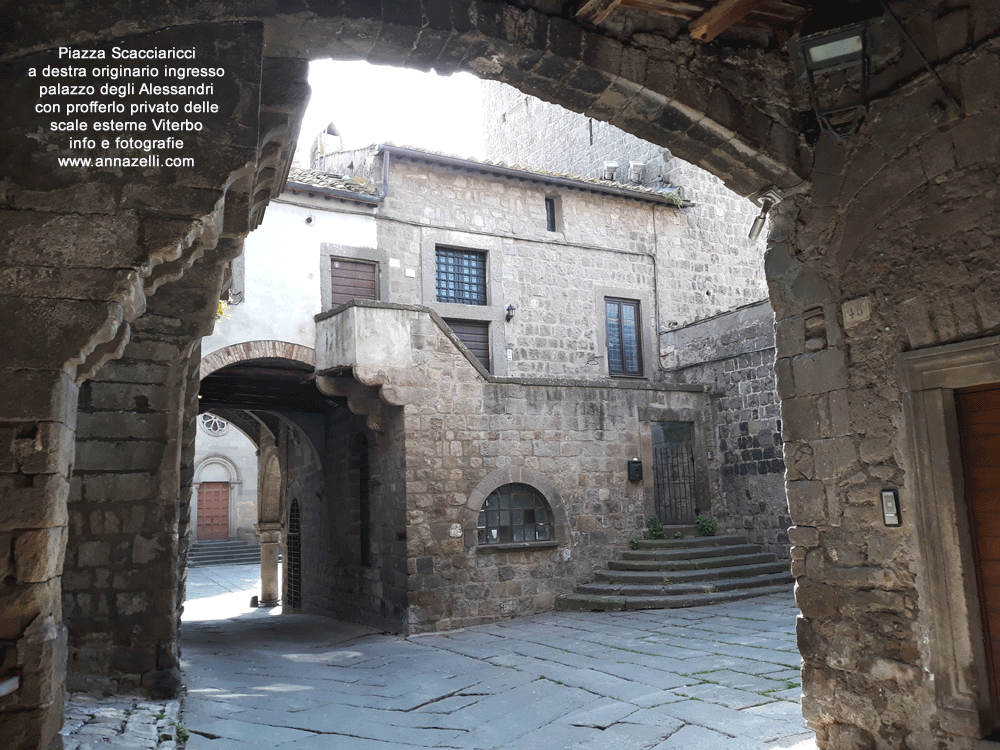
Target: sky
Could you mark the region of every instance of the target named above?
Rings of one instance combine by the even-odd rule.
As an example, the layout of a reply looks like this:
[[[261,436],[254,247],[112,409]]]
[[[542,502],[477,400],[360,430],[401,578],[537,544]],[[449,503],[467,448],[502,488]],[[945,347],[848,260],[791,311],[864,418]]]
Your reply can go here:
[[[376,143],[390,142],[402,146],[413,146],[463,157],[482,158],[483,150],[479,85],[479,80],[467,72],[445,76],[406,69],[371,65],[364,62],[322,60],[311,62],[309,77],[312,94],[303,122],[295,156],[296,163],[307,166],[310,147],[315,135],[333,121],[343,137],[345,149],[361,148]]]

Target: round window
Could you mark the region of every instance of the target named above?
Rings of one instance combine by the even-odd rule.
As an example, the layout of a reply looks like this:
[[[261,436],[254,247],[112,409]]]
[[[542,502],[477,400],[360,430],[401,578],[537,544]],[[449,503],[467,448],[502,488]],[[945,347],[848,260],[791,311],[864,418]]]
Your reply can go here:
[[[214,436],[221,436],[227,433],[231,426],[227,421],[216,415],[209,413],[205,413],[200,416],[200,422],[203,430],[208,434]]]

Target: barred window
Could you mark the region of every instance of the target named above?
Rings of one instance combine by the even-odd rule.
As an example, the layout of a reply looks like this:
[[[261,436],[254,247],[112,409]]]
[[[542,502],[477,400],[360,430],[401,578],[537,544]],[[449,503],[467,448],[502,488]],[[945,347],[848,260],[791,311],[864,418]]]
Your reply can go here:
[[[438,247],[436,251],[436,297],[438,302],[483,305],[487,305],[486,274],[486,252]]]
[[[477,527],[479,544],[496,544],[516,542],[547,541],[552,538],[552,523],[551,514],[542,494],[529,485],[517,483],[503,485],[492,492],[486,499],[480,513]]]

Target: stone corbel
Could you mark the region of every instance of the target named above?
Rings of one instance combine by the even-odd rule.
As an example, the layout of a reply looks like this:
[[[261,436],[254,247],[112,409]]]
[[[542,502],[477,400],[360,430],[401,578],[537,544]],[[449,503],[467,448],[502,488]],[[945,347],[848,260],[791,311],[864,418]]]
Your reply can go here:
[[[380,433],[385,432],[384,405],[379,395],[379,388],[365,385],[350,377],[317,376],[315,381],[320,391],[326,395],[333,397],[346,398],[348,407],[354,414],[367,417],[367,425],[373,432]]]

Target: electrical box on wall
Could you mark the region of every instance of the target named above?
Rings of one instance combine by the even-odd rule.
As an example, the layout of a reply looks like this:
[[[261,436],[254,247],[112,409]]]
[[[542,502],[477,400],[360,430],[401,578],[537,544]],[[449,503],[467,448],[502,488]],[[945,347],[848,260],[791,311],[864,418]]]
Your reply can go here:
[[[628,480],[631,482],[638,482],[643,480],[643,469],[641,460],[637,457],[629,459],[627,463],[628,467]]]
[[[886,527],[897,527],[901,526],[898,490],[893,489],[881,490],[881,500],[884,523]]]

